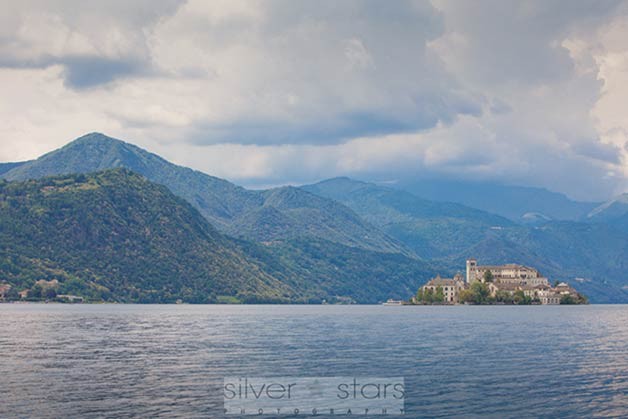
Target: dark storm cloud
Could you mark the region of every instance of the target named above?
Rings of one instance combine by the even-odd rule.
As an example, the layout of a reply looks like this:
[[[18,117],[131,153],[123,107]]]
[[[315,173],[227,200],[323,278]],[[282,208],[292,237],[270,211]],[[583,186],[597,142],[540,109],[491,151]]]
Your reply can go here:
[[[132,60],[125,61],[93,56],[70,56],[62,58],[61,62],[64,67],[65,81],[66,85],[72,88],[78,89],[96,86],[108,83],[118,78],[146,73],[148,68],[145,63]]]

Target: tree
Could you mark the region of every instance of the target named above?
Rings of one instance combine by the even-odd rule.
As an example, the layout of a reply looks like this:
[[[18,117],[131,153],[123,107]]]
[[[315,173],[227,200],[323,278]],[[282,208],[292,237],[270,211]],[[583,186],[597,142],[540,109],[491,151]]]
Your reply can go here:
[[[463,303],[467,302],[469,303],[473,303],[473,294],[470,289],[465,289],[460,291],[459,296],[459,301]]]
[[[527,296],[522,290],[518,290],[514,293],[513,298],[513,302],[516,304],[523,305],[527,305],[531,304],[532,300],[531,297]]]
[[[565,294],[563,295],[562,295],[560,300],[560,304],[566,304],[568,305],[573,304],[577,304],[576,300],[574,298],[571,294]]]
[[[496,301],[506,303],[513,303],[513,297],[508,291],[502,290],[498,290],[495,295],[495,297]]]
[[[461,302],[466,302],[476,304],[486,304],[489,300],[490,291],[487,284],[477,281],[472,283],[469,289],[461,292],[459,297]]]
[[[28,294],[28,298],[31,299],[39,299],[42,297],[43,293],[43,289],[39,284],[35,284],[29,291]]]
[[[416,296],[416,301],[419,303],[424,302],[424,291],[422,287],[418,289]]]
[[[490,294],[490,291],[486,283],[481,283],[477,282],[472,284],[471,288],[475,296],[476,300],[478,304],[483,304],[487,302]]]
[[[433,297],[433,302],[440,303],[444,302],[444,292],[442,286],[438,286],[436,289],[436,290]]]
[[[430,303],[434,302],[434,293],[432,289],[431,288],[427,288],[424,293],[424,300],[422,300],[426,303]]]
[[[14,301],[19,300],[19,294],[16,288],[14,287],[12,287],[7,293],[5,297],[7,301]]]
[[[43,296],[47,299],[54,299],[57,295],[57,293],[55,289],[51,287],[47,287],[49,288],[45,288],[43,292]]]
[[[494,278],[494,277],[491,271],[490,270],[486,270],[483,275],[484,282],[488,283],[493,282]]]

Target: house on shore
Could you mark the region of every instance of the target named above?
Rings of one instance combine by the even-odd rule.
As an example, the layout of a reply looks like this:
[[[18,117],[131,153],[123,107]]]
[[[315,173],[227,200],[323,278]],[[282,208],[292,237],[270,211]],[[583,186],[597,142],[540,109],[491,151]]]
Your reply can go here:
[[[5,300],[8,294],[11,289],[12,288],[10,284],[2,283],[0,283],[0,301]]]

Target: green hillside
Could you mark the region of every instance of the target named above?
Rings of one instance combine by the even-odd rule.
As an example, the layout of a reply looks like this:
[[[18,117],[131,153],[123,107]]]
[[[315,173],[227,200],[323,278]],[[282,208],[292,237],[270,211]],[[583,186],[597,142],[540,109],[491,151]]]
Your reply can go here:
[[[452,203],[434,202],[419,198],[409,193],[364,182],[357,181],[346,178],[337,178],[302,187],[308,191],[329,198],[337,200],[357,212],[359,215],[408,247],[421,257],[429,259],[445,257],[462,251],[473,245],[481,238],[497,227],[514,226],[512,222],[499,216]]]
[[[343,300],[362,302],[376,302],[392,297],[402,297],[426,280],[432,272],[426,264],[400,254],[379,253],[323,240],[300,239],[280,240],[265,245],[230,238],[217,231],[188,203],[172,194],[169,190],[125,169],[116,169],[84,175],[70,175],[19,182],[0,181],[0,282],[8,282],[17,291],[36,288],[35,281],[55,279],[60,282],[56,293],[84,296],[93,301],[146,302],[209,302],[230,301],[253,302],[313,302]]]
[[[122,169],[89,175],[75,175],[18,183],[1,183],[0,188],[0,276],[18,289],[31,288],[38,279],[57,279],[63,284],[59,293],[75,293],[97,299],[109,299],[117,301],[172,302],[179,298],[192,302],[213,301],[219,295],[237,296],[244,299],[253,296],[271,300],[297,298],[295,291],[261,270],[258,265],[249,261],[241,250],[213,228],[187,203],[171,194],[165,187],[151,183],[142,177]]]
[[[464,268],[465,258],[475,257],[489,263],[523,263],[536,267],[552,279],[564,279],[589,296],[593,302],[628,302],[626,272],[628,256],[628,220],[625,209],[625,197],[620,197],[596,209],[587,222],[554,221],[540,213],[521,224],[491,213],[454,203],[429,201],[404,191],[344,178],[338,178],[299,188],[284,187],[261,191],[248,190],[221,179],[170,163],[158,156],[126,143],[94,132],[36,160],[0,166],[0,176],[9,180],[36,179],[55,174],[86,173],[113,168],[126,168],[168,188],[173,194],[187,201],[225,246],[265,274],[262,284],[234,283],[232,288],[210,288],[214,299],[218,292],[251,300],[314,301],[337,297],[350,297],[363,302],[379,301],[404,292],[430,272],[454,273]],[[68,258],[57,262],[40,257],[31,247],[28,254],[10,246],[14,252],[5,256],[12,269],[13,278],[20,272],[40,272],[27,277],[56,275],[59,270],[72,275],[82,262],[68,267]],[[563,196],[554,196],[543,204],[546,194],[537,191],[506,188],[518,197],[532,196],[531,208],[537,204],[556,210],[565,209]],[[164,275],[187,271],[165,266]],[[102,214],[102,224],[107,225],[110,214]],[[38,236],[32,236],[30,246],[37,246]],[[1,244],[5,247],[11,236],[5,235]],[[497,202],[511,195],[492,197]]]
[[[63,174],[88,173],[106,169],[122,167],[144,176],[151,181],[167,186],[173,193],[189,202],[213,225],[221,231],[259,241],[271,241],[279,238],[314,237],[371,250],[389,252],[409,251],[376,228],[363,221],[349,209],[332,200],[324,199],[296,188],[282,188],[266,191],[248,190],[221,179],[187,168],[173,164],[136,146],[96,133],[91,133],[37,159],[22,164],[4,173],[3,177],[8,180],[25,180]],[[272,216],[268,208],[276,209]],[[273,225],[273,220],[277,221],[279,225]]]
[[[308,237],[312,237],[350,246],[369,250],[396,253],[410,253],[399,243],[363,220],[352,210],[330,199],[326,199],[294,187],[282,187],[260,192],[263,202],[261,206],[250,211],[237,218],[224,232],[234,236],[241,236],[258,241],[272,241]]]
[[[5,173],[3,177],[8,180],[25,180],[57,175],[79,173],[87,173],[116,168],[125,168],[142,175],[154,182],[167,186],[173,193],[185,199],[198,209],[214,226],[219,227],[229,223],[235,215],[261,204],[262,200],[256,193],[234,185],[227,181],[187,168],[175,165],[154,154],[148,152],[134,145],[108,137],[98,133],[91,133],[79,138],[59,149],[46,154],[37,159],[25,163]]]

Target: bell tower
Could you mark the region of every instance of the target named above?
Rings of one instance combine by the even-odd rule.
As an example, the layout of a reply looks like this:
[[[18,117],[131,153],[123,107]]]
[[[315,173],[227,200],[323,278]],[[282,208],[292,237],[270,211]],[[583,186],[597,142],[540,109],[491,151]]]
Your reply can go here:
[[[474,279],[475,279],[475,270],[477,266],[477,260],[473,258],[471,258],[466,260],[466,282],[469,283]]]

